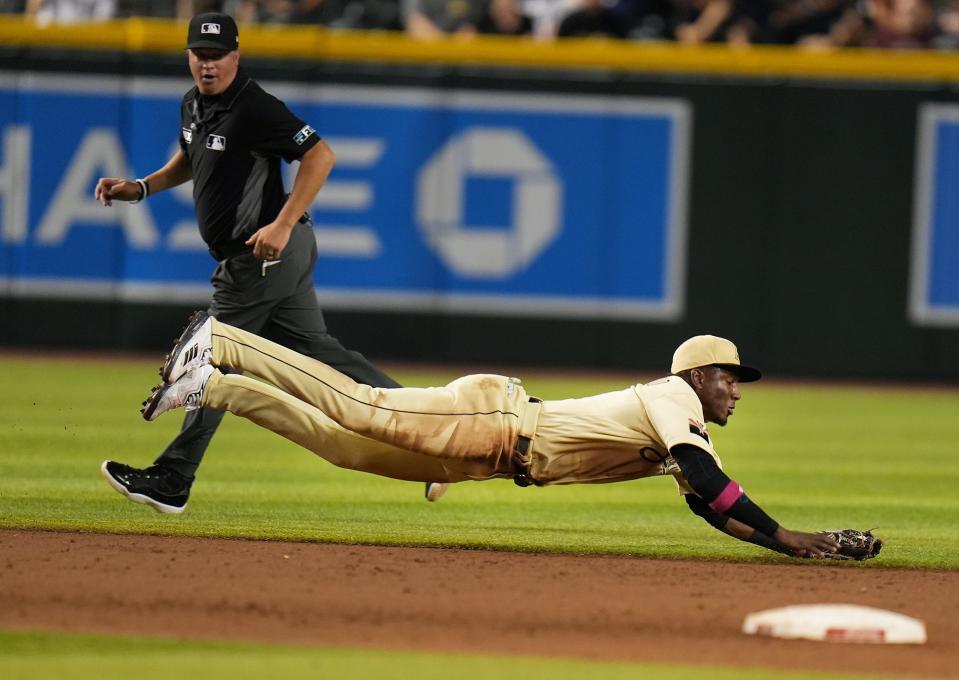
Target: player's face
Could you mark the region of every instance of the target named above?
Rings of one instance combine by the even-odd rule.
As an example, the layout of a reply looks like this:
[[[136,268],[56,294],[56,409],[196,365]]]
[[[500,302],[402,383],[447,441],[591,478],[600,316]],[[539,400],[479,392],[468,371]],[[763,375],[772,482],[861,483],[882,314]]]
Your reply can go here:
[[[703,375],[700,386],[696,390],[702,404],[705,420],[723,426],[733,414],[737,402],[741,397],[738,376],[727,370],[716,367],[702,369]]]
[[[188,49],[190,70],[199,92],[204,95],[218,95],[225,91],[233,81],[238,69],[239,52],[205,48]]]

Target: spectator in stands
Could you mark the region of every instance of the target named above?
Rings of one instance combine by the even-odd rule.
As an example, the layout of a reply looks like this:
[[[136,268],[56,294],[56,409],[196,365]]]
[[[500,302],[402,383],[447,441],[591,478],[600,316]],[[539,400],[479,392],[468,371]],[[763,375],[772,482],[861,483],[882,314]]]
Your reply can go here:
[[[487,10],[481,17],[476,26],[478,33],[483,34],[506,35],[529,35],[532,31],[533,25],[530,17],[522,13],[519,6],[518,0],[490,0]]]
[[[670,19],[671,33],[678,42],[693,44],[723,42],[734,44],[747,44],[770,41],[769,22],[771,6],[769,0],[673,0],[673,10]]]
[[[828,33],[833,25],[841,18],[847,10],[853,8],[857,0],[780,0],[774,4],[769,19],[769,32],[765,42],[784,44],[796,44],[808,36]]]
[[[33,18],[39,23],[43,24],[58,23],[70,23],[82,21],[103,21],[114,17],[116,13],[116,0],[27,0],[25,8],[26,15]]]
[[[933,44],[937,49],[948,49],[950,50],[959,49],[959,0],[944,0],[938,10],[936,20],[936,25],[938,34]]]
[[[723,38],[727,43],[741,45],[772,42],[772,35],[770,27],[770,18],[772,6],[769,0],[734,0],[732,12],[723,33]]]
[[[725,40],[725,31],[733,14],[734,6],[733,0],[675,0],[671,22],[673,36],[678,42],[692,44],[720,41]]]
[[[236,15],[238,7],[225,8],[223,0],[176,0],[176,18],[182,21],[188,21],[197,14],[212,12],[219,12],[224,11]],[[231,3],[234,5],[241,3]]]
[[[556,37],[559,24],[564,17],[579,6],[579,0],[521,0],[521,12],[532,19],[533,29],[533,34],[536,38],[550,40]]]
[[[831,26],[827,33],[810,36],[801,40],[802,45],[812,48],[825,48],[843,46],[860,46],[895,49],[924,49],[934,46],[938,31],[933,0],[864,0],[861,4],[847,9],[839,20]]]
[[[0,14],[21,14],[25,12],[26,6],[26,0],[0,0]]]
[[[333,28],[403,30],[400,19],[399,0],[297,0],[288,19],[289,23],[309,25],[321,25]]]
[[[625,38],[629,32],[629,27],[624,17],[605,4],[603,0],[582,0],[580,7],[564,17],[560,24],[557,34],[559,38],[578,37],[602,37]]]
[[[169,0],[117,0],[116,5],[115,17],[119,18],[140,17],[151,17],[172,19],[177,16],[177,12],[176,3]]]
[[[402,31],[403,27],[400,9],[400,0],[346,0],[346,4],[339,19],[330,22],[330,26],[336,28],[346,28],[388,30]]]
[[[937,33],[933,0],[869,0],[872,11],[872,30],[868,32],[866,45],[873,47],[899,49],[926,49],[930,47]]]
[[[472,35],[476,33],[476,25],[484,10],[484,0],[403,0],[403,17],[407,32],[412,36],[419,38],[434,38],[446,34]]]
[[[610,8],[624,20],[628,28],[627,37],[632,40],[640,41],[647,40],[663,40],[667,38],[666,28],[671,9],[670,0],[619,0]]]
[[[232,9],[237,21],[241,23],[285,24],[291,22],[296,5],[293,0],[240,0],[233,8],[224,8],[228,13]]]

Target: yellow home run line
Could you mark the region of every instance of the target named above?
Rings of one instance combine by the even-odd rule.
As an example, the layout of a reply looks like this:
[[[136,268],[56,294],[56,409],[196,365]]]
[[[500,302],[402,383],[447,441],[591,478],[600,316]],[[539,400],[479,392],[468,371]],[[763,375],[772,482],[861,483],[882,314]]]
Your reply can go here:
[[[274,26],[242,26],[241,49],[248,56],[317,61],[357,61],[397,64],[470,65],[531,68],[549,70],[603,70],[631,73],[709,74],[754,77],[779,77],[914,82],[959,82],[959,54],[932,52],[900,52],[866,49],[850,49],[810,52],[779,46],[730,47],[723,45],[688,46],[669,43],[632,43],[607,40],[583,39],[543,42],[511,37],[481,36],[469,39],[451,37],[433,41],[416,40],[396,33],[330,31],[316,27]],[[135,53],[177,53],[183,49],[187,27],[183,23],[157,19],[125,19],[96,24],[40,27],[20,17],[0,17],[0,46],[27,46],[120,51]]]

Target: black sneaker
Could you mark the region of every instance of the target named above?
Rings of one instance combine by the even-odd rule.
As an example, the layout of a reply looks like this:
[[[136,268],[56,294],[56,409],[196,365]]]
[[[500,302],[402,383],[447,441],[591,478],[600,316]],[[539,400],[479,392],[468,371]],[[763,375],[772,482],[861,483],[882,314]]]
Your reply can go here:
[[[149,505],[158,512],[168,514],[178,514],[184,511],[188,499],[192,481],[172,469],[159,465],[154,465],[145,469],[139,469],[120,463],[108,460],[103,462],[100,469],[103,476],[114,489],[134,502]]]

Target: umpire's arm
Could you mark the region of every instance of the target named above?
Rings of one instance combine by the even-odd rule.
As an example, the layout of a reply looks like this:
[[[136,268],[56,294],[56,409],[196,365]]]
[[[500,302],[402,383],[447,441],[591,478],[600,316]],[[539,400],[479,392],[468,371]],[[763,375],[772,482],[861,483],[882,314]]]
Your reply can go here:
[[[291,230],[300,218],[310,207],[316,196],[325,183],[336,161],[336,155],[322,138],[300,158],[300,164],[287,202],[276,218],[276,222],[282,224]]]
[[[192,170],[189,160],[182,150],[178,149],[171,159],[160,169],[143,178],[147,186],[150,195],[180,185],[192,178]],[[111,206],[114,199],[124,201],[136,201],[145,198],[143,190],[137,181],[120,178],[100,178],[95,189],[95,198],[106,206]]]
[[[267,259],[270,255],[279,256],[287,244],[294,226],[308,209],[324,184],[334,165],[336,156],[324,140],[320,140],[300,158],[300,165],[293,183],[289,198],[274,221],[260,228],[245,242],[254,248],[254,256],[260,259]]]

